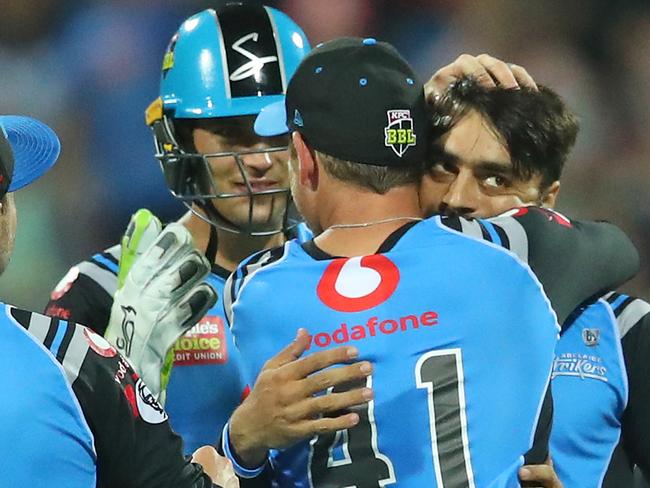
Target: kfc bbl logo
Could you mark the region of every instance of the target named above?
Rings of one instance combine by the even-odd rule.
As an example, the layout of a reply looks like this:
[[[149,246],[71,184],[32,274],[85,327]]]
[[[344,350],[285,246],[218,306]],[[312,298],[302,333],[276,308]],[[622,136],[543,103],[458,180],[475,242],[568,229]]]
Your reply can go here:
[[[385,146],[391,148],[398,157],[402,157],[408,148],[416,145],[416,136],[413,127],[413,120],[411,117],[410,110],[387,110],[388,124],[385,128]]]

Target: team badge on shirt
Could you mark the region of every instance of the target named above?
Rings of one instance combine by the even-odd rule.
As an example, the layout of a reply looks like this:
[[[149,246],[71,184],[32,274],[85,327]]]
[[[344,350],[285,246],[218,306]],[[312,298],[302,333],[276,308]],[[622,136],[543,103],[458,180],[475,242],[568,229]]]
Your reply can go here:
[[[584,343],[588,346],[592,347],[598,345],[600,337],[600,329],[596,328],[586,328],[582,330],[582,336]]]
[[[142,379],[138,379],[135,386],[136,394],[136,403],[139,416],[146,422],[150,424],[159,424],[167,420],[168,416],[163,408],[151,392]]]

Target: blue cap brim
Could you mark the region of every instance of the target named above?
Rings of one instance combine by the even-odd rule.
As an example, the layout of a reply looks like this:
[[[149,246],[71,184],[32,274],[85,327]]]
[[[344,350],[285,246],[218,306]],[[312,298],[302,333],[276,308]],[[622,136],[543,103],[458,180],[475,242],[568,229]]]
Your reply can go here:
[[[271,137],[285,134],[289,132],[287,124],[285,103],[284,101],[280,101],[268,105],[261,110],[254,123],[254,130],[257,135],[264,137]]]
[[[16,191],[37,179],[50,169],[55,163],[60,153],[61,146],[58,137],[50,127],[35,119],[24,116],[0,116],[0,125],[4,131],[11,146],[14,157],[14,167],[9,192]]]

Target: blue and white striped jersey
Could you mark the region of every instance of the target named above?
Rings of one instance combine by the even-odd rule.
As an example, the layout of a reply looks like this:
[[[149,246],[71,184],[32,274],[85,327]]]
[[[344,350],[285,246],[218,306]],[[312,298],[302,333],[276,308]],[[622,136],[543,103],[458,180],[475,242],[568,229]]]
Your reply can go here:
[[[143,488],[153,486],[175,488],[206,488],[214,486],[201,469],[184,458],[181,439],[171,430],[166,414],[130,366],[107,341],[87,328],[68,322],[0,304],[0,340],[5,348],[0,360],[3,373],[0,377],[0,388],[4,393],[0,408],[0,487],[46,486],[80,488]]]

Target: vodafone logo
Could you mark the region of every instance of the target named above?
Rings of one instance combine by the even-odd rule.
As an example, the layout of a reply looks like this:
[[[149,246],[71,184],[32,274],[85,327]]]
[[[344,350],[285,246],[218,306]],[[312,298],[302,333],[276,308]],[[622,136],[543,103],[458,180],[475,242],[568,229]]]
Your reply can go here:
[[[358,312],[372,308],[386,301],[395,291],[399,282],[400,276],[398,268],[393,262],[383,255],[378,254],[369,256],[337,259],[328,265],[317,287],[317,294],[321,301],[330,308],[342,312]]]

